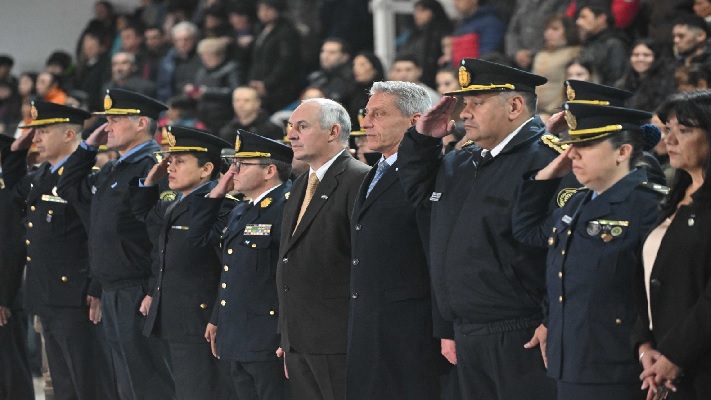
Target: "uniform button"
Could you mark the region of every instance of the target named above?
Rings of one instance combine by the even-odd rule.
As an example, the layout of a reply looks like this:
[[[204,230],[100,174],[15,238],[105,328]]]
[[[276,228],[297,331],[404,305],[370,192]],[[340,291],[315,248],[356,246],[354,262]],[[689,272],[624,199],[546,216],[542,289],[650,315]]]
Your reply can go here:
[[[269,315],[273,315],[271,316],[275,315],[275,311],[274,310],[270,310],[269,313]]]
[[[355,266],[359,264],[359,260],[357,259],[353,259],[352,262],[353,265]]]
[[[230,269],[229,268],[226,264],[224,267],[224,271],[226,272]]]
[[[283,290],[284,292],[288,292],[289,290],[289,289],[288,285],[283,285]]]
[[[207,308],[207,304],[203,303],[201,303],[200,306],[201,309],[205,309]]]
[[[227,286],[226,283],[222,283],[221,286],[223,289],[226,289]]]
[[[29,222],[28,225],[29,228],[32,228],[33,227],[33,223],[31,222]]]
[[[31,261],[31,257],[27,256],[26,259],[27,262],[30,262]]]
[[[555,227],[553,227],[552,230],[553,233],[556,233],[557,232],[557,228]]]
[[[53,213],[53,210],[49,210],[48,213],[50,215],[54,214]]]
[[[559,302],[562,303],[563,301],[563,296],[561,296],[563,295],[559,296]]]
[[[555,244],[555,240],[554,237],[549,237],[548,241],[548,245],[551,246],[553,246]]]
[[[286,257],[282,259],[282,261],[284,264],[288,263],[288,257],[287,259]]]
[[[615,320],[616,325],[617,324],[618,325],[622,324],[622,320],[618,318]]]
[[[226,306],[226,300],[221,300],[221,303],[220,301],[221,306]]]
[[[251,246],[252,248],[256,248],[257,246],[257,244],[252,244]]]
[[[659,288],[661,285],[661,281],[659,281],[659,280],[655,278],[650,280],[650,285],[656,288]]]
[[[68,282],[68,277],[66,276],[62,276],[61,279],[61,281],[65,283]]]
[[[561,254],[564,255],[566,254],[566,251],[564,250],[562,250]]]
[[[27,246],[28,245],[29,247],[30,243],[30,240],[26,240],[25,242]]]
[[[233,249],[228,249],[227,252],[228,254],[232,254],[233,253]]]
[[[362,229],[362,225],[361,224],[357,224],[355,227],[356,232],[357,231],[360,231]]]
[[[559,272],[558,273],[558,277],[562,279],[563,277],[563,272],[561,271]]]
[[[160,286],[159,286],[155,289],[158,291],[160,291]]]
[[[357,299],[359,296],[360,295],[356,292],[353,292],[351,296],[353,299]]]
[[[569,236],[572,235],[572,230],[569,229],[567,232],[568,237]]]
[[[36,211],[36,207],[34,205],[30,207],[31,211]]]
[[[162,249],[161,252],[163,254],[165,254],[165,249]]]

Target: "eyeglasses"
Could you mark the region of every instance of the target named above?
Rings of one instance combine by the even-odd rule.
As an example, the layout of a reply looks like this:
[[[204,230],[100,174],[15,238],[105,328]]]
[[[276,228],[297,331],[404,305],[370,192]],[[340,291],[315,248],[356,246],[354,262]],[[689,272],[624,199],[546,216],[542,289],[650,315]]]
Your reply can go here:
[[[244,166],[266,166],[270,164],[262,163],[250,163],[233,160],[231,162],[225,159],[225,163],[229,165],[234,165],[237,172],[240,172],[241,167]]]

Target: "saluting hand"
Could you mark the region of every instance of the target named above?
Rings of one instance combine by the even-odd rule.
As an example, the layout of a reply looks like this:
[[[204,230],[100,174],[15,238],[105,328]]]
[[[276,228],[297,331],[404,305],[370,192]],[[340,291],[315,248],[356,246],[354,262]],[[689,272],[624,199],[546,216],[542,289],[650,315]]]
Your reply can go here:
[[[523,345],[525,349],[531,349],[535,347],[540,345],[540,349],[544,363],[544,365],[547,369],[547,357],[546,353],[547,339],[547,328],[545,325],[541,324],[535,331],[533,336],[530,341]]]
[[[436,138],[441,138],[445,136],[454,129],[455,121],[450,119],[450,116],[457,104],[457,98],[450,96],[443,96],[435,105],[420,116],[416,123],[416,129],[420,134]]]
[[[210,343],[211,349],[213,356],[219,359],[220,358],[217,353],[216,350],[216,344],[215,337],[216,339],[217,326],[211,323],[208,323],[204,335],[205,339]]]
[[[108,139],[108,132],[104,129],[108,126],[108,122],[101,125],[93,131],[85,141],[88,146],[94,147],[98,147],[107,143]]]
[[[13,151],[25,150],[30,148],[35,134],[35,130],[34,128],[28,129],[23,132],[20,137],[17,138],[11,145],[10,150]]]
[[[565,113],[566,112],[562,111],[552,115],[545,124],[545,128],[547,132],[554,134],[558,134],[564,131],[568,128],[567,123],[564,117]]]
[[[7,325],[12,314],[9,308],[2,306],[0,306],[0,327]]]
[[[154,186],[159,182],[163,180],[169,175],[168,171],[168,167],[170,163],[170,157],[166,157],[161,160],[161,162],[154,165],[149,172],[143,182],[144,186]]]
[[[566,150],[553,160],[545,167],[538,172],[535,177],[536,180],[548,180],[557,178],[561,178],[571,172],[572,168],[572,160],[568,157],[573,146],[569,146]]]
[[[233,177],[237,173],[235,165],[231,165],[227,172],[222,176],[215,187],[211,191],[209,195],[210,198],[223,198],[228,193],[233,190],[234,186]]]

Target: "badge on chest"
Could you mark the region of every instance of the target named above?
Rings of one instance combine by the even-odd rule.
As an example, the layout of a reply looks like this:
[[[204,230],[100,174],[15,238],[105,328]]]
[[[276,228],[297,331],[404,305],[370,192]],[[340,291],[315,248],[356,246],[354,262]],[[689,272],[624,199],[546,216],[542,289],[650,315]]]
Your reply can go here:
[[[244,236],[269,236],[271,232],[272,224],[248,224],[244,230]]]
[[[596,220],[588,222],[586,229],[587,234],[594,237],[598,236],[605,242],[610,242],[615,238],[621,236],[629,226],[629,221]]]

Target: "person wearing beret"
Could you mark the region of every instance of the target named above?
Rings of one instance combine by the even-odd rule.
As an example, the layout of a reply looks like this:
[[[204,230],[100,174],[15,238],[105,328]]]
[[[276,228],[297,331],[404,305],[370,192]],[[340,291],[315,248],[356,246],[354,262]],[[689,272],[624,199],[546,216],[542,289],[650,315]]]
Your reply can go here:
[[[0,236],[0,344],[0,400],[34,400],[34,390],[27,352],[27,321],[22,307],[20,290],[25,263],[25,245],[23,241],[24,231],[22,225],[22,204],[16,200],[11,190],[5,184],[2,171],[0,168]],[[10,136],[0,134],[0,149],[10,145],[15,139]]]
[[[142,331],[155,287],[155,277],[152,272],[153,246],[146,224],[132,214],[129,197],[129,183],[135,176],[145,176],[156,163],[156,156],[159,146],[152,138],[159,114],[168,108],[164,104],[140,94],[119,89],[109,89],[104,99],[104,111],[94,113],[106,117],[108,122],[95,129],[67,160],[57,186],[57,194],[65,200],[89,206],[88,239],[92,281],[88,291],[92,299],[91,318],[95,320],[100,312],[103,317],[103,325],[110,347],[121,399],[175,399],[174,381],[167,356],[168,352],[167,343],[159,338],[142,336]],[[107,162],[100,170],[93,172],[98,149],[102,144],[120,153],[120,159]]]
[[[90,284],[88,239],[86,227],[89,217],[88,206],[62,197],[57,193],[57,184],[66,167],[67,160],[80,143],[82,124],[92,115],[80,109],[36,100],[32,105],[32,120],[21,126],[26,131],[10,145],[2,150],[3,179],[6,189],[12,190],[16,198],[26,203],[26,215],[25,219],[27,256],[25,307],[29,314],[39,316],[49,367],[56,399],[76,399],[117,398],[107,344],[101,326],[96,326],[100,318],[90,321],[87,299],[87,288]],[[37,171],[28,174],[26,158],[31,142],[36,144],[41,158],[45,160]]]
[[[177,398],[182,400],[201,399],[230,399],[236,396],[229,381],[227,372],[211,354],[210,344],[203,339],[205,327],[209,320],[218,290],[218,282],[222,265],[217,244],[197,242],[189,236],[194,226],[191,213],[200,206],[195,203],[195,198],[204,198],[216,184],[220,171],[222,149],[231,147],[230,143],[208,133],[190,128],[173,125],[163,128],[169,147],[164,151],[162,160],[151,169],[143,180],[136,179],[130,183],[130,197],[133,214],[150,227],[157,228],[159,261],[152,301],[147,312],[144,335],[160,337],[168,342]],[[227,215],[236,203],[227,200],[218,211],[220,215]],[[161,192],[159,184],[167,179],[170,190]]]
[[[282,360],[276,356],[275,349],[280,345],[277,330],[279,310],[276,282],[276,267],[279,254],[283,210],[290,196],[291,183],[289,179],[293,152],[289,146],[247,131],[238,130],[234,150],[227,157],[233,164],[207,197],[196,198],[191,214],[194,222],[189,236],[216,245],[222,243],[223,268],[211,320],[204,331],[205,337],[212,347],[213,354],[230,367],[232,380],[240,400],[280,400],[288,398]],[[226,194],[233,190],[243,193],[248,199],[229,214],[219,213],[220,205],[229,201]]]
[[[558,154],[554,140],[544,135],[544,123],[537,117],[535,88],[545,83],[545,78],[516,69],[477,59],[463,59],[459,69],[459,79],[462,89],[447,93],[439,102],[421,116],[405,135],[398,151],[399,176],[409,200],[418,208],[430,209],[429,261],[434,299],[443,318],[452,324],[453,332],[442,331],[439,337],[453,337],[442,350],[450,362],[456,363],[462,399],[550,399],[555,397],[555,382],[548,378],[540,350],[523,347],[534,335],[543,318],[542,302],[545,296],[545,251],[520,244],[512,235],[511,214],[521,176],[527,171],[543,168]],[[457,102],[459,96],[465,105],[460,114],[469,142],[461,149],[442,155],[442,139],[455,126],[449,117]]]
[[[513,211],[513,236],[527,245],[548,248],[546,280],[548,302],[547,339],[541,342],[541,349],[547,362],[548,375],[558,382],[558,399],[643,399],[639,377],[642,370],[628,342],[637,317],[631,287],[634,269],[640,260],[642,243],[659,213],[658,205],[668,188],[649,182],[644,168],[635,168],[646,142],[656,143],[660,137],[659,130],[640,129],[640,123],[652,116],[647,112],[611,106],[569,102],[565,106],[569,129],[559,142],[568,148],[545,168],[525,175]],[[572,172],[584,188],[567,194],[568,199],[557,197],[565,205],[548,215],[547,209],[551,199],[556,196],[561,179]]]

